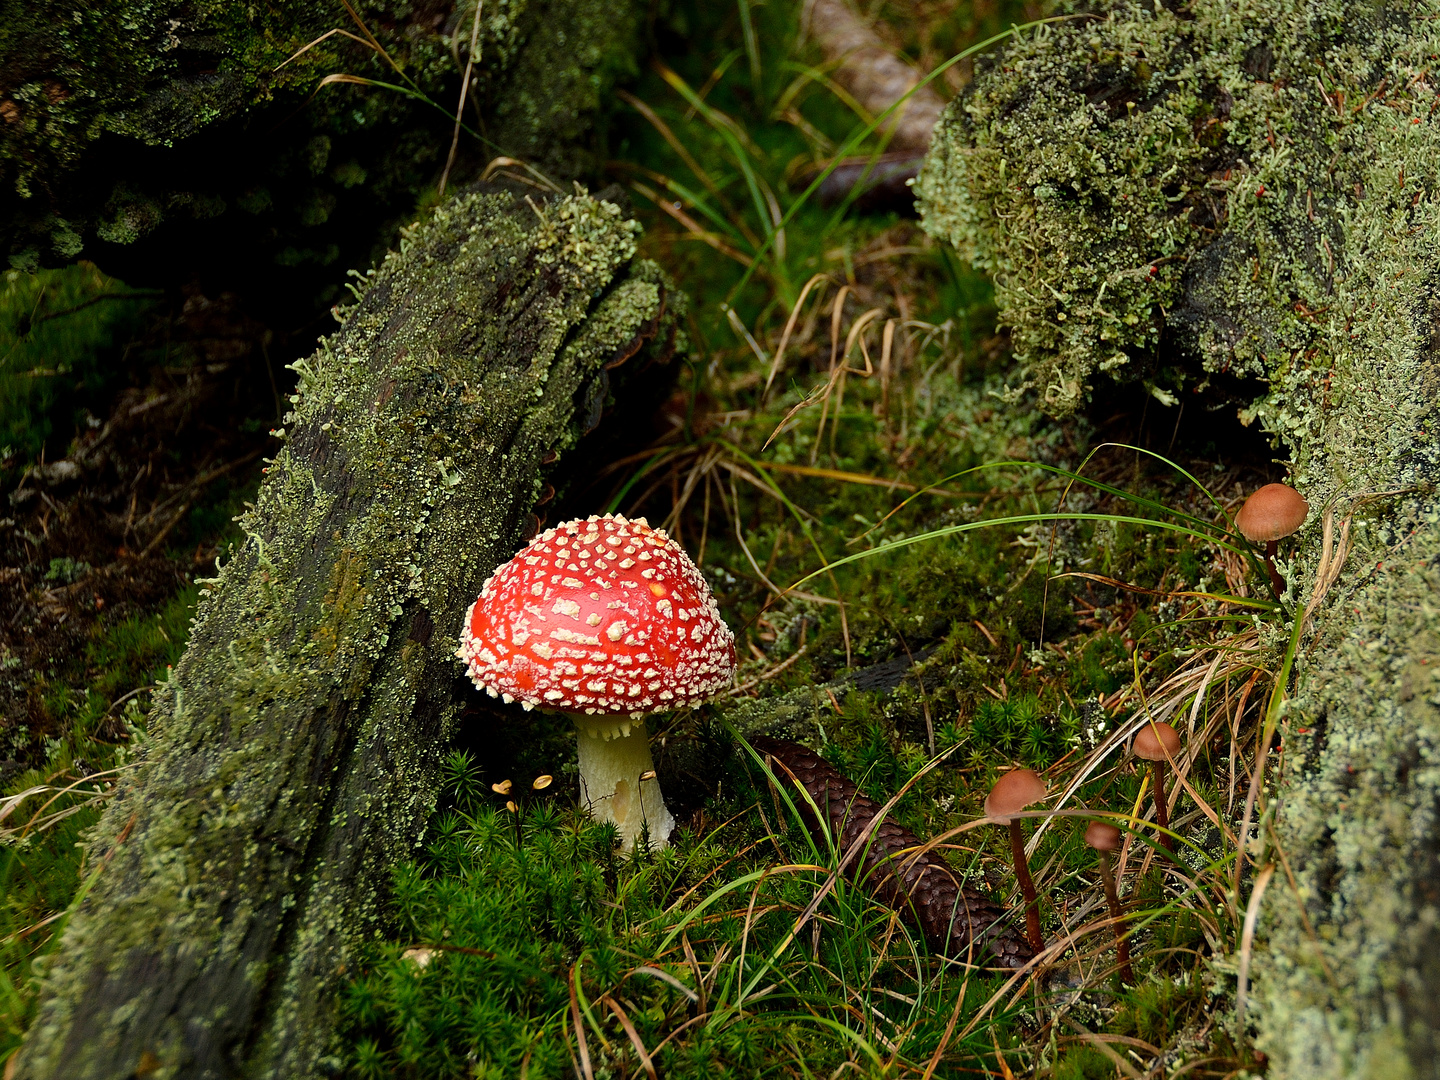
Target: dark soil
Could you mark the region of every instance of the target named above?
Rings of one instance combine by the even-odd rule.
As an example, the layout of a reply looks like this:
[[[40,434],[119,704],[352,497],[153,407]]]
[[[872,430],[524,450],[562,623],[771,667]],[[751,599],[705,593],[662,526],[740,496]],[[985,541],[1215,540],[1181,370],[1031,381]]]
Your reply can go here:
[[[189,290],[158,306],[144,333],[124,349],[129,384],[111,397],[103,417],[85,409],[65,457],[31,465],[9,493],[0,525],[0,652],[5,668],[0,681],[0,782],[45,762],[47,740],[67,737],[64,687],[73,690],[110,683],[103,665],[117,662],[112,651],[93,647],[110,629],[157,612],[214,563],[244,497],[256,488],[287,373],[275,372],[268,354],[273,333],[249,317],[233,294],[212,299]]]

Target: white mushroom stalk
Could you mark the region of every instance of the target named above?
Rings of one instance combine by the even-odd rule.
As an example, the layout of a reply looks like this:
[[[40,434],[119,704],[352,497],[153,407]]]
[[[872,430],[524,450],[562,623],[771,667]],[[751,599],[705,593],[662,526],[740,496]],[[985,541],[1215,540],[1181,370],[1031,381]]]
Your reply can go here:
[[[608,515],[565,523],[545,532],[493,574],[466,615],[458,652],[476,686],[506,702],[568,714],[577,724],[581,801],[597,819],[614,821],[627,851],[645,834],[652,849],[664,846],[674,825],[655,778],[644,715],[700,702],[729,686],[735,671],[734,640],[697,568],[678,544],[643,521]]]
[[[645,718],[615,723],[611,717],[572,716],[579,733],[577,742],[581,801],[597,820],[615,823],[620,833],[623,847],[629,849],[645,835],[653,848],[664,846],[676,822],[664,802],[651,753]]]

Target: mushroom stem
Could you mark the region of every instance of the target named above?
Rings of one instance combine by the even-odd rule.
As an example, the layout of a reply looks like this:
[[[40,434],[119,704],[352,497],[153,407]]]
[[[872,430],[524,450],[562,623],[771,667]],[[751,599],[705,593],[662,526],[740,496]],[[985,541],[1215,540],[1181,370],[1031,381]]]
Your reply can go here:
[[[1024,840],[1019,820],[1011,817],[1009,824],[1011,844],[1016,876],[1026,903],[1025,912],[1027,940],[1034,951],[1038,953],[1044,949],[1044,941],[1041,933],[1036,892],[1033,881],[1030,875],[1024,849]]]
[[[1173,857],[1175,854],[1174,842],[1169,832],[1168,801],[1165,784],[1165,761],[1161,759],[1153,762],[1155,791],[1156,821],[1159,828],[1159,841]]]
[[[1278,540],[1269,540],[1266,544],[1265,563],[1277,601],[1284,594],[1286,586],[1284,580],[1277,571],[1274,560],[1278,550]]]
[[[1122,983],[1131,985],[1135,982],[1130,957],[1128,941],[1124,934],[1121,921],[1122,915],[1116,885],[1112,871],[1109,851],[1101,850],[1098,853],[1103,889],[1114,926],[1119,973]]]
[[[641,836],[648,828],[649,848],[655,850],[665,847],[675,823],[663,800],[654,769],[645,721],[612,717],[573,716],[578,732],[578,758],[581,800],[595,819],[614,823],[620,831],[621,849],[627,852],[633,849]]]

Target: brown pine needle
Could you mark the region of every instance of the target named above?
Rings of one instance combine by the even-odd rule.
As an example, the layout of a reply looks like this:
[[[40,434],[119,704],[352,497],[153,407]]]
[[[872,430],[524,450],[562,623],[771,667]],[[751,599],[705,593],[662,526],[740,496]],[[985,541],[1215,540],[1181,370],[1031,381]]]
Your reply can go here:
[[[451,144],[444,169],[438,187],[438,194],[443,199],[450,173],[456,157],[462,126],[464,106],[468,96],[475,62],[479,53],[479,34],[484,0],[476,0],[468,53],[459,99],[457,106]]]

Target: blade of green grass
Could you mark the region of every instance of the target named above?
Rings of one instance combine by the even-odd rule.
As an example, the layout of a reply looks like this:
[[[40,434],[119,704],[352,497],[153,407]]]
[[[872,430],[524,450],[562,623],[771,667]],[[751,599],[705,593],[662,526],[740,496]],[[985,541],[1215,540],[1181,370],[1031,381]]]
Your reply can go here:
[[[749,150],[742,139],[734,121],[705,102],[678,73],[660,64],[657,69],[665,81],[691,105],[720,136],[730,150],[736,164],[740,170],[765,235],[757,255],[771,252],[775,248],[777,231],[789,220],[784,216],[779,224],[774,221],[762,189],[763,184],[754,167]],[[771,259],[772,269],[783,302],[788,306],[794,300],[788,279],[778,259]]]
[[[750,0],[737,0],[745,51],[749,61],[752,88],[757,97],[762,93],[762,64],[758,41],[750,10]]]
[[[1153,519],[1112,514],[1079,513],[1045,513],[1016,515],[949,526],[906,537],[863,552],[854,553],[824,565],[789,586],[789,591],[798,588],[819,575],[880,554],[902,549],[915,544],[989,527],[1055,521],[1102,521],[1155,527],[1215,544],[1227,550],[1243,555],[1243,551],[1234,545],[1221,541],[1210,535],[1190,528]]]
[[[1235,535],[1211,522],[1158,501],[1085,477],[1079,472],[1039,462],[1006,460],[972,467],[942,478],[914,492],[876,523],[876,527],[920,496],[936,488],[968,475],[1009,467],[1032,468],[1084,484],[1097,490],[1159,513],[1171,515],[1188,522],[1197,528],[1212,530],[1218,538],[1240,539]],[[1213,500],[1213,496],[1189,474],[1180,469],[1204,493]],[[1131,449],[1124,444],[1111,443],[1102,445]],[[1087,462],[1095,454],[1093,450],[1086,458]]]

